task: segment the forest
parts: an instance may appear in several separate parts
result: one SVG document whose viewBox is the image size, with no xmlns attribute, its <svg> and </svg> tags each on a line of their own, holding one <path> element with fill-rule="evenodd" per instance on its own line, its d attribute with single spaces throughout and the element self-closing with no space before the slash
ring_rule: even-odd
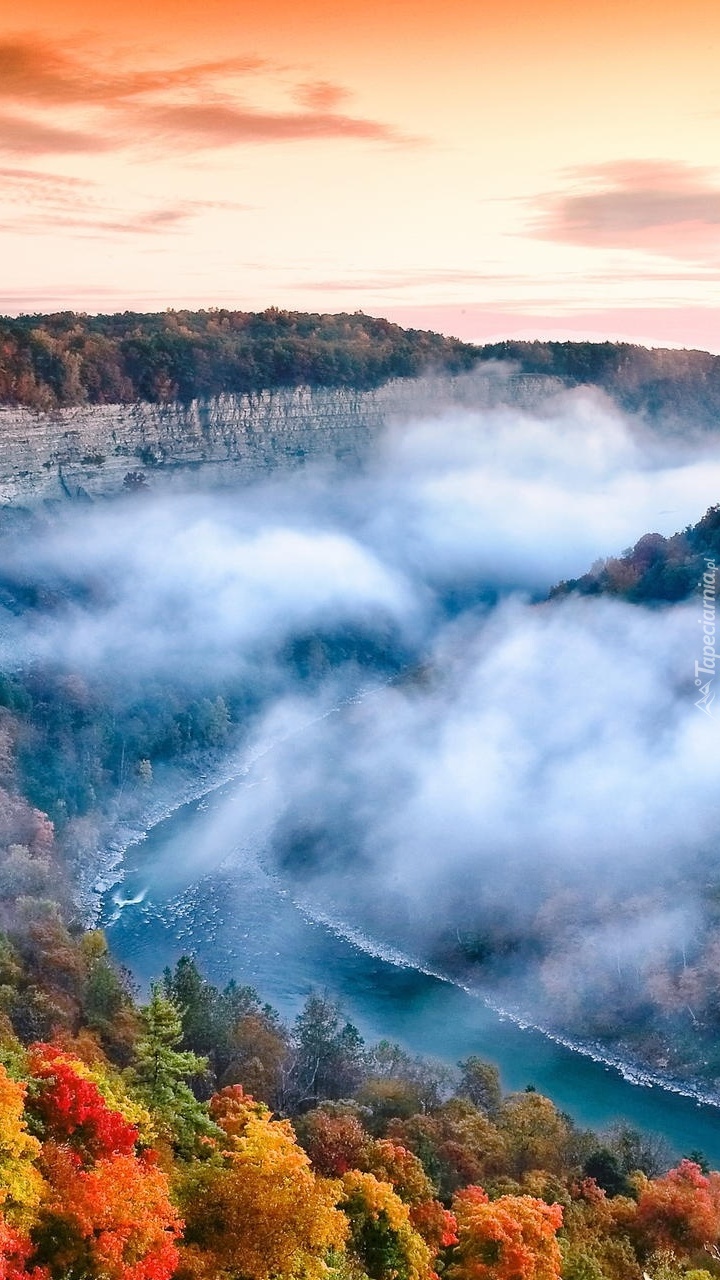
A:
<svg viewBox="0 0 720 1280">
<path fill-rule="evenodd" d="M 720 506 L 711 507 L 699 522 L 669 537 L 656 533 L 647 534 L 621 556 L 602 559 L 581 577 L 560 583 L 550 592 L 550 598 L 558 598 L 572 594 L 587 595 L 611 595 L 631 603 L 659 606 L 685 600 L 698 590 L 707 559 L 716 561 L 720 555 Z"/>
<path fill-rule="evenodd" d="M 92 316 L 73 313 L 0 319 L 0 404 L 25 406 L 37 410 L 86 404 L 187 402 L 228 393 L 248 393 L 289 386 L 373 388 L 394 377 L 413 377 L 432 369 L 458 373 L 472 368 L 480 357 L 477 347 L 427 331 L 403 329 L 391 322 L 359 313 L 328 315 L 288 312 L 273 308 L 260 314 L 216 309 L 198 312 L 170 311 L 156 314 L 132 313 Z"/>
<path fill-rule="evenodd" d="M 327 993 L 314 991 L 295 1020 L 288 1024 L 249 986 L 215 987 L 186 955 L 141 997 L 77 904 L 77 883 L 117 815 L 139 814 L 169 772 L 210 768 L 246 739 L 266 700 L 319 689 L 346 672 L 416 697 L 440 684 L 442 673 L 404 637 L 389 611 L 304 615 L 242 641 L 222 638 L 201 670 L 188 657 L 192 637 L 182 592 L 172 578 L 166 604 L 185 645 L 179 661 L 131 659 L 118 671 L 87 659 L 108 637 L 93 629 L 82 647 L 5 663 L 0 674 L 0 1280 L 476 1280 L 703 1280 L 720 1275 L 720 1173 L 709 1171 L 702 1150 L 670 1155 L 662 1143 L 622 1125 L 600 1134 L 581 1129 L 532 1087 L 504 1095 L 496 1068 L 474 1055 L 451 1067 L 416 1058 L 392 1042 L 367 1043 Z M 692 946 L 654 947 L 643 966 L 603 964 L 591 949 L 576 985 L 567 983 L 568 944 L 617 919 L 628 933 L 659 906 L 669 886 L 654 883 L 625 901 L 595 901 L 593 887 L 537 877 L 538 907 L 514 922 L 472 900 L 462 906 L 474 918 L 433 938 L 437 964 L 469 970 L 488 989 L 522 967 L 534 989 L 524 992 L 556 1026 L 614 1045 L 676 1072 L 718 1079 L 720 901 L 710 852 L 676 870 L 701 905 Z M 214 394 L 198 354 L 214 325 L 232 347 L 233 322 L 187 316 L 187 337 L 164 344 L 180 312 L 147 320 L 163 374 L 146 385 L 108 373 L 138 317 L 114 317 L 115 333 L 76 316 L 17 320 L 18 349 L 47 320 L 57 361 L 41 367 L 30 355 L 11 395 L 35 408 L 119 398 Z M 9 556 L 0 573 L 3 634 L 69 635 L 78 618 L 110 617 L 113 634 L 131 635 L 109 587 L 120 560 L 81 561 L 54 513 L 5 512 L 6 546 L 58 544 L 58 561 L 39 555 L 31 573 Z M 712 506 L 701 520 L 668 537 L 653 532 L 528 606 L 540 619 L 589 595 L 635 615 L 692 599 L 706 559 L 720 553 L 720 508 Z M 236 326 L 258 356 L 267 335 L 286 323 L 294 356 L 309 342 L 318 375 L 369 385 L 417 358 L 417 369 L 446 358 L 403 348 L 408 335 L 365 317 L 285 317 L 272 313 Z M 620 349 L 597 352 L 586 369 L 577 344 L 547 344 L 527 350 L 492 351 L 529 370 L 600 385 Z M 148 495 L 124 494 L 106 508 L 119 524 L 137 524 Z M 82 363 L 83 334 L 113 356 L 99 382 Z M 208 587 L 200 639 L 206 648 L 218 628 Z M 275 377 L 307 377 L 291 362 L 282 374 L 259 363 L 255 388 Z M 661 374 L 662 352 L 645 361 L 640 398 Z M 321 349 L 348 352 L 354 342 L 358 363 L 322 365 Z M 476 355 L 458 345 L 450 367 L 471 367 Z M 132 568 L 129 591 L 142 594 L 144 579 Z M 152 627 L 140 632 L 141 647 L 154 639 Z M 73 363 L 69 334 L 79 325 Z M 387 342 L 380 373 L 377 342 Z"/>
<path fill-rule="evenodd" d="M 427 669 L 414 670 L 415 657 L 386 629 L 381 640 L 357 627 L 331 633 L 297 634 L 274 649 L 266 647 L 251 674 L 219 672 L 201 682 L 171 670 L 149 681 L 129 676 L 119 683 L 103 673 L 87 674 L 36 662 L 0 674 L 0 898 L 7 902 L 32 892 L 57 894 L 58 872 L 44 845 L 51 832 L 56 861 L 75 885 L 92 862 L 108 824 L 141 810 L 172 769 L 203 770 L 245 741 L 266 697 L 278 696 L 288 678 L 309 692 L 348 667 L 402 684 L 433 678 Z M 536 906 L 519 922 L 481 912 L 479 904 L 459 904 L 450 926 L 432 939 L 432 960 L 443 969 L 500 991 L 526 967 L 532 985 L 519 996 L 530 1007 L 541 1001 L 547 1023 L 582 1037 L 598 1040 L 678 1075 L 714 1080 L 720 1070 L 716 1040 L 720 1029 L 717 890 L 705 850 L 690 865 L 677 868 L 685 891 L 690 887 L 702 909 L 691 945 L 653 949 L 640 966 L 627 969 L 588 961 L 585 999 L 567 983 L 561 956 L 576 936 L 589 936 L 618 910 L 629 922 L 653 914 L 668 889 L 653 883 L 620 907 L 595 901 L 593 883 L 542 884 Z M 550 599 L 586 594 L 657 608 L 690 598 L 696 592 L 705 557 L 720 554 L 720 509 L 712 507 L 699 522 L 668 538 L 649 533 L 623 556 L 601 561 L 584 577 L 555 586 Z M 98 583 L 75 581 L 69 600 L 57 594 L 57 584 L 27 583 L 6 573 L 0 583 L 5 608 L 41 622 L 47 611 L 68 618 L 84 590 L 96 591 Z"/>
<path fill-rule="evenodd" d="M 153 986 L 146 1004 L 136 1002 L 128 976 L 112 963 L 101 931 L 82 931 L 49 889 L 62 880 L 49 823 L 15 794 L 12 835 L 26 840 L 22 857 L 38 873 L 20 898 L 2 900 L 0 944 L 0 1275 L 10 1280 L 318 1280 L 581 1280 L 706 1280 L 720 1273 L 720 1179 L 696 1150 L 672 1166 L 662 1144 L 621 1125 L 601 1135 L 579 1129 L 532 1087 L 504 1096 L 495 1067 L 473 1056 L 455 1070 L 411 1056 L 387 1040 L 369 1047 L 331 999 L 316 991 L 290 1027 L 249 988 L 208 984 L 191 958 L 184 957 Z"/>
<path fill-rule="evenodd" d="M 0 405 L 23 406 L 39 411 L 82 405 L 179 402 L 300 385 L 369 389 L 395 378 L 442 372 L 458 374 L 501 361 L 517 374 L 560 379 L 567 387 L 598 386 L 625 411 L 687 430 L 715 431 L 720 413 L 720 357 L 701 351 L 651 349 L 626 343 L 507 341 L 479 346 L 429 331 L 409 329 L 363 313 L 317 314 L 270 309 L 259 314 L 222 309 L 93 315 L 72 312 L 0 318 Z"/>
<path fill-rule="evenodd" d="M 660 420 L 684 437 L 696 431 L 716 431 L 720 412 L 720 356 L 698 350 L 650 348 L 622 342 L 530 342 L 509 340 L 482 347 L 483 358 L 512 362 L 525 374 L 559 378 L 569 387 L 594 386 L 603 390 L 627 413 L 641 415 L 651 422 Z"/>
</svg>

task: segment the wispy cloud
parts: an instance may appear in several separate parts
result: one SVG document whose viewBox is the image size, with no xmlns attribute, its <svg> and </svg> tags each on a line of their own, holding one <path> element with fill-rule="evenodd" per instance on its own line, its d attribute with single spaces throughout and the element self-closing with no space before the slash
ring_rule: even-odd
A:
<svg viewBox="0 0 720 1280">
<path fill-rule="evenodd" d="M 145 70 L 109 70 L 88 54 L 83 58 L 63 47 L 29 36 L 0 41 L 0 100 L 9 108 L 0 118 L 0 152 L 25 155 L 68 154 L 161 144 L 181 152 L 238 145 L 335 139 L 407 144 L 416 141 L 387 123 L 350 112 L 348 89 L 326 81 L 302 82 L 290 88 L 289 108 L 269 109 L 255 105 L 246 95 L 252 95 L 253 73 L 268 76 L 278 70 L 254 54 Z"/>
<path fill-rule="evenodd" d="M 571 185 L 566 190 L 546 196 L 540 203 L 538 214 L 531 226 L 530 233 L 537 237 L 586 246 L 636 249 L 693 262 L 716 258 L 720 248 L 720 185 L 712 171 L 674 161 L 636 160 L 574 169 L 570 175 Z"/>
<path fill-rule="evenodd" d="M 293 281 L 290 287 L 306 290 L 325 292 L 341 292 L 354 291 L 375 292 L 379 290 L 401 290 L 438 285 L 483 284 L 526 280 L 524 275 L 495 272 L 488 272 L 450 268 L 395 271 L 390 270 L 339 277 L 323 278 L 305 281 Z"/>
<path fill-rule="evenodd" d="M 51 191 L 32 208 L 1 220 L 0 230 L 20 232 L 24 235 L 43 234 L 61 229 L 82 238 L 96 238 L 124 236 L 165 236 L 184 231 L 200 213 L 226 209 L 245 211 L 252 206 L 220 202 L 183 201 L 170 205 L 141 209 L 112 209 L 91 201 L 63 199 L 62 189 L 59 194 Z"/>
<path fill-rule="evenodd" d="M 98 66 L 95 60 L 83 60 L 46 40 L 29 35 L 0 41 L 0 99 L 55 105 L 98 104 L 108 106 L 150 94 L 197 87 L 218 76 L 236 76 L 256 71 L 268 65 L 264 60 L 251 55 L 153 70 L 108 71 Z"/>
<path fill-rule="evenodd" d="M 113 145 L 112 138 L 100 132 L 63 127 L 35 118 L 5 113 L 0 113 L 0 152 L 26 157 L 32 155 L 91 153 L 110 149 Z"/>
<path fill-rule="evenodd" d="M 118 201 L 109 200 L 98 183 L 86 179 L 35 169 L 5 166 L 0 168 L 0 227 L 3 231 L 20 233 L 24 236 L 55 234 L 58 230 L 84 238 L 171 234 L 181 232 L 199 216 L 216 213 L 242 213 L 253 207 L 236 201 L 185 199 L 161 203 L 140 199 L 130 192 Z"/>
<path fill-rule="evenodd" d="M 387 124 L 334 111 L 316 110 L 281 112 L 266 112 L 247 107 L 222 103 L 192 103 L 167 106 L 145 114 L 144 122 L 150 133 L 171 138 L 177 145 L 222 147 L 242 143 L 264 143 L 329 139 L 361 139 L 385 142 L 410 142 L 415 140 L 399 133 Z"/>
</svg>

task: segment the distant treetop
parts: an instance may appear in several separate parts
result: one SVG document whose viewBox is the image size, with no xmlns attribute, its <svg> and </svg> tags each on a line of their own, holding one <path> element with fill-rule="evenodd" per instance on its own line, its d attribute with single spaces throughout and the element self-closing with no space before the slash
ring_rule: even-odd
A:
<svg viewBox="0 0 720 1280">
<path fill-rule="evenodd" d="M 46 410 L 69 406 L 146 402 L 188 402 L 228 393 L 242 394 L 302 385 L 369 390 L 395 378 L 419 376 L 428 372 L 463 373 L 491 361 L 509 362 L 520 375 L 557 378 L 570 387 L 589 385 L 600 387 L 627 411 L 701 430 L 716 429 L 720 423 L 720 357 L 701 351 L 650 349 L 623 343 L 505 341 L 480 347 L 430 331 L 409 329 L 363 313 L 317 314 L 270 309 L 259 314 L 221 309 L 89 315 L 67 312 L 0 319 L 0 405 Z"/>
</svg>

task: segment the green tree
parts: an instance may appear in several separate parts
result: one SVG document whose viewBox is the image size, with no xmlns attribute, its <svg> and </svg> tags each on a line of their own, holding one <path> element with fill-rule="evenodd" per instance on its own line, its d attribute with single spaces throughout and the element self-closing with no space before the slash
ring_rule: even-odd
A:
<svg viewBox="0 0 720 1280">
<path fill-rule="evenodd" d="M 149 1004 L 141 1009 L 143 1032 L 135 1047 L 135 1061 L 129 1073 L 129 1079 L 138 1097 L 149 1107 L 160 1126 L 163 1135 L 178 1151 L 189 1152 L 194 1148 L 198 1137 L 217 1135 L 217 1129 L 210 1121 L 205 1108 L 198 1100 L 187 1083 L 190 1078 L 201 1076 L 207 1069 L 207 1061 L 188 1051 L 179 1050 L 183 1032 L 180 1010 L 158 985 L 153 985 Z"/>
<path fill-rule="evenodd" d="M 309 997 L 303 1010 L 296 1020 L 294 1040 L 296 1055 L 293 1085 L 297 1106 L 317 1105 L 320 1100 L 348 1097 L 355 1091 L 362 1078 L 364 1070 L 364 1041 L 355 1027 L 343 1019 L 339 1005 L 326 996 L 315 994 Z"/>
<path fill-rule="evenodd" d="M 458 1097 L 466 1098 L 476 1107 L 492 1117 L 499 1111 L 502 1100 L 502 1092 L 498 1068 L 476 1056 L 471 1056 L 458 1064 L 462 1074 L 456 1093 Z"/>
</svg>

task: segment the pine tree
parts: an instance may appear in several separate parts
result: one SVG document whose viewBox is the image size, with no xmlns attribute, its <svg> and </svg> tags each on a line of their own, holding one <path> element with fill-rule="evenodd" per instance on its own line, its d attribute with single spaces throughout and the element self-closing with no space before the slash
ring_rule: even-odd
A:
<svg viewBox="0 0 720 1280">
<path fill-rule="evenodd" d="M 208 1117 L 205 1107 L 197 1099 L 187 1083 L 188 1079 L 202 1075 L 207 1069 L 207 1061 L 191 1052 L 177 1050 L 183 1035 L 181 1015 L 177 1005 L 154 984 L 149 1004 L 141 1010 L 143 1033 L 136 1044 L 134 1065 L 128 1075 L 138 1097 L 150 1108 L 162 1129 L 162 1134 L 178 1151 L 191 1152 L 199 1136 L 216 1136 L 217 1130 Z"/>
</svg>

